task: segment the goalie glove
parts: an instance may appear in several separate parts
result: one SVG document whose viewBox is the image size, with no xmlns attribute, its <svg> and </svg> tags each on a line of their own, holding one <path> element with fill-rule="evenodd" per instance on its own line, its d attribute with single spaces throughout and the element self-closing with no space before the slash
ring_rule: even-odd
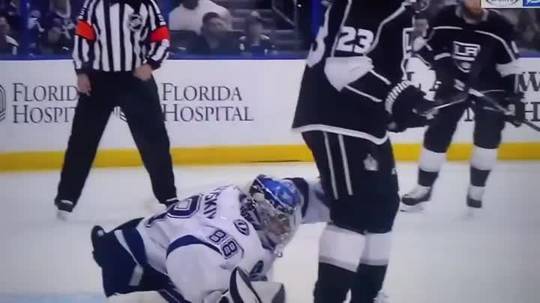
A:
<svg viewBox="0 0 540 303">
<path fill-rule="evenodd" d="M 388 126 L 389 131 L 400 132 L 408 128 L 425 126 L 428 120 L 432 118 L 432 116 L 428 116 L 422 113 L 427 113 L 435 106 L 434 101 L 428 100 L 425 97 L 425 93 L 412 85 L 407 81 L 403 81 L 394 87 L 388 95 L 385 101 L 385 109 L 390 114 L 391 122 Z"/>
<path fill-rule="evenodd" d="M 341 91 L 346 86 L 356 81 L 373 69 L 373 64 L 371 59 L 366 56 L 355 56 L 353 57 L 330 57 L 326 59 L 324 70 L 327 79 L 336 90 Z"/>
<path fill-rule="evenodd" d="M 219 298 L 218 303 L 285 303 L 285 291 L 283 286 L 281 283 L 271 282 L 251 282 L 247 274 L 241 269 L 237 267 L 231 274 L 229 290 L 227 291 Z"/>
</svg>

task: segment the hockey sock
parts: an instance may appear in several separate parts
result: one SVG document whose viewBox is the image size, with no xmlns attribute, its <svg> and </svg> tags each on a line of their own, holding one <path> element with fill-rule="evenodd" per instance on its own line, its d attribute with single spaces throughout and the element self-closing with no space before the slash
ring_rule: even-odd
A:
<svg viewBox="0 0 540 303">
<path fill-rule="evenodd" d="M 330 264 L 319 262 L 318 274 L 318 278 L 315 285 L 314 298 L 314 303 L 343 303 L 345 300 L 355 275 L 355 273 L 351 271 Z"/>
<path fill-rule="evenodd" d="M 392 240 L 391 233 L 384 233 L 380 234 L 368 233 L 366 236 L 366 244 L 361 261 L 354 279 L 352 289 L 351 303 L 373 303 L 379 292 L 382 288 L 388 265 L 391 248 L 391 244 Z"/>
<path fill-rule="evenodd" d="M 364 264 L 360 264 L 360 265 L 354 279 L 354 283 L 352 289 L 352 297 L 350 303 L 373 303 L 379 292 L 382 288 L 388 266 L 386 265 L 377 266 Z"/>
<path fill-rule="evenodd" d="M 470 177 L 471 186 L 480 187 L 485 187 L 488 178 L 491 171 L 496 164 L 497 160 L 497 149 L 487 149 L 475 146 L 473 150 L 473 154 L 471 158 Z"/>
<path fill-rule="evenodd" d="M 446 159 L 446 154 L 432 151 L 424 147 L 421 154 L 419 166 L 418 183 L 419 185 L 428 187 L 432 187 L 438 177 L 440 170 Z"/>
<path fill-rule="evenodd" d="M 328 224 L 322 234 L 319 243 L 319 271 L 314 293 L 315 303 L 341 303 L 345 301 L 347 293 L 350 289 L 364 249 L 365 243 L 365 238 L 362 234 L 341 228 L 331 224 Z"/>
</svg>

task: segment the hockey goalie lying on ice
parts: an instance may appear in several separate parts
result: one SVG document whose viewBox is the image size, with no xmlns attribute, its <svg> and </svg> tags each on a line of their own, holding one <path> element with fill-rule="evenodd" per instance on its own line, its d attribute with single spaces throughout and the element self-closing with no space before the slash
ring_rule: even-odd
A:
<svg viewBox="0 0 540 303">
<path fill-rule="evenodd" d="M 167 210 L 150 217 L 135 219 L 126 223 L 107 233 L 99 226 L 95 226 L 92 231 L 93 256 L 102 271 L 103 285 L 106 296 L 146 291 L 158 291 L 163 298 L 169 302 L 213 303 L 220 302 L 285 302 L 284 289 L 280 283 L 250 281 L 264 281 L 275 259 L 281 256 L 283 248 L 290 242 L 300 223 L 327 222 L 329 217 L 328 209 L 324 203 L 324 195 L 318 183 L 309 183 L 302 178 L 276 179 L 261 174 L 245 189 L 233 185 L 220 187 L 214 190 L 196 195 L 169 206 Z"/>
</svg>

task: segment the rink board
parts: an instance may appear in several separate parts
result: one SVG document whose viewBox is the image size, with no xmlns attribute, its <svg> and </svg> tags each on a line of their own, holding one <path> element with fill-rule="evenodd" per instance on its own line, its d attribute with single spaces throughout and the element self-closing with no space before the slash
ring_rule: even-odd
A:
<svg viewBox="0 0 540 303">
<path fill-rule="evenodd" d="M 290 127 L 293 117 L 304 64 L 303 60 L 171 60 L 155 74 L 169 133 L 175 164 L 215 164 L 249 162 L 306 161 L 311 160 L 309 152 L 303 145 L 300 135 L 291 131 Z M 0 61 L 0 170 L 36 169 L 57 168 L 61 165 L 78 96 L 74 83 L 75 77 L 70 60 L 52 61 Z M 141 164 L 121 110 L 114 110 L 100 146 L 101 150 L 96 166 L 129 166 Z M 540 160 L 540 135 L 526 127 L 518 128 L 509 125 L 505 131 L 501 159 Z M 526 93 L 527 119 L 540 125 L 540 59 L 527 58 L 522 60 L 523 73 L 520 78 L 520 88 Z M 397 160 L 416 160 L 419 153 L 423 130 L 415 129 L 392 136 Z M 474 115 L 466 113 L 454 138 L 455 145 L 449 156 L 449 160 L 465 160 L 470 151 Z M 423 83 L 425 89 L 433 76 L 430 72 L 418 72 L 418 82 Z"/>
</svg>

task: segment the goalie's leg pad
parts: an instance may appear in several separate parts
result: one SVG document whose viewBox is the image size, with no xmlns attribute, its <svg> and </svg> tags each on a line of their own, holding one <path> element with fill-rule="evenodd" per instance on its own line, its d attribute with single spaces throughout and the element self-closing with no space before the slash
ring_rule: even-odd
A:
<svg viewBox="0 0 540 303">
<path fill-rule="evenodd" d="M 94 258 L 101 269 L 102 275 L 102 283 L 105 295 L 108 297 L 118 294 L 126 294 L 135 292 L 156 291 L 166 289 L 170 287 L 169 278 L 165 275 L 157 271 L 146 264 L 146 257 L 143 244 L 139 234 L 134 228 L 120 228 L 123 226 L 131 227 L 137 224 L 138 220 L 133 220 L 110 232 L 105 232 L 100 226 L 96 226 L 92 229 L 91 236 Z"/>
</svg>

